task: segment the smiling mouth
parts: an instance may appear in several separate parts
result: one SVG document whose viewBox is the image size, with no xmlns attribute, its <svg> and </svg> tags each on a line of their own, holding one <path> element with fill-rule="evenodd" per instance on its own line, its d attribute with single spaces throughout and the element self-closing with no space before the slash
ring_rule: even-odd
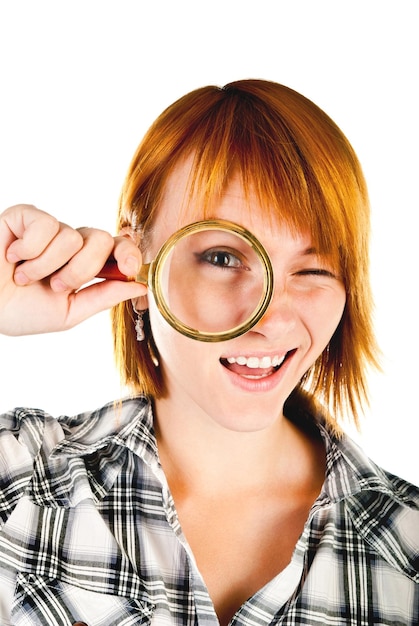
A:
<svg viewBox="0 0 419 626">
<path fill-rule="evenodd" d="M 283 356 L 276 355 L 272 357 L 268 356 L 258 357 L 254 356 L 248 357 L 242 355 L 235 357 L 220 358 L 220 363 L 230 371 L 243 377 L 249 379 L 261 379 L 270 376 L 278 371 L 284 364 L 296 351 L 295 349 L 289 351 Z"/>
</svg>

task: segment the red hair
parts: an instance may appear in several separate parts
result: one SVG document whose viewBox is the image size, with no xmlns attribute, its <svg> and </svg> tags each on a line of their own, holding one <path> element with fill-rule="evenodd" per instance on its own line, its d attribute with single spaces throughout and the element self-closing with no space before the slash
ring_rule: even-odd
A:
<svg viewBox="0 0 419 626">
<path fill-rule="evenodd" d="M 198 89 L 179 99 L 162 113 L 148 131 L 133 158 L 121 194 L 117 228 L 129 226 L 141 232 L 145 239 L 156 215 L 165 183 L 176 165 L 189 156 L 194 155 L 191 182 L 193 193 L 199 193 L 206 207 L 224 191 L 233 172 L 240 172 L 245 190 L 254 190 L 272 218 L 279 218 L 296 230 L 309 230 L 315 247 L 334 256 L 346 287 L 347 299 L 343 317 L 327 348 L 308 371 L 300 383 L 301 388 L 307 388 L 336 414 L 350 412 L 356 422 L 359 407 L 367 398 L 366 370 L 368 365 L 377 366 L 377 349 L 372 327 L 372 300 L 369 279 L 368 245 L 370 228 L 368 195 L 364 178 L 358 159 L 346 137 L 329 117 L 311 101 L 290 88 L 264 80 L 245 80 L 231 83 L 222 88 L 211 86 Z M 164 382 L 150 355 L 150 348 L 136 342 L 130 303 L 121 303 L 112 311 L 115 349 L 123 380 L 136 391 L 157 397 L 164 394 Z"/>
</svg>

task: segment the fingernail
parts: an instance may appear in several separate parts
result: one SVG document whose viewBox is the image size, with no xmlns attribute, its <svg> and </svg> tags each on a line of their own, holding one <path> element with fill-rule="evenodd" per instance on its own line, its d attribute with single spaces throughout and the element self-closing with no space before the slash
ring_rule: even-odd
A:
<svg viewBox="0 0 419 626">
<path fill-rule="evenodd" d="M 7 261 L 10 263 L 16 263 L 21 260 L 20 259 L 17 254 L 16 254 L 12 252 L 8 252 L 6 256 Z"/>
<path fill-rule="evenodd" d="M 129 274 L 135 275 L 138 273 L 139 267 L 138 259 L 133 256 L 131 256 L 126 258 L 126 267 L 128 271 Z"/>
<path fill-rule="evenodd" d="M 50 282 L 52 289 L 56 292 L 63 292 L 68 290 L 68 286 L 62 281 L 58 278 L 52 278 Z"/>
<path fill-rule="evenodd" d="M 16 284 L 21 286 L 26 285 L 31 281 L 29 279 L 23 271 L 19 270 L 17 270 L 14 275 L 14 280 Z"/>
</svg>

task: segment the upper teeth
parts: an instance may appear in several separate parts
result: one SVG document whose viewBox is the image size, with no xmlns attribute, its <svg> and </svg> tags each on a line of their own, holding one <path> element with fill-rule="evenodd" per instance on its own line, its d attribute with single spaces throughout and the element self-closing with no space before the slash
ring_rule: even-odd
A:
<svg viewBox="0 0 419 626">
<path fill-rule="evenodd" d="M 236 363 L 240 365 L 244 365 L 252 369 L 264 368 L 275 367 L 279 366 L 283 361 L 285 359 L 285 355 L 281 357 L 275 355 L 274 357 L 266 356 L 260 358 L 256 357 L 247 357 L 243 356 L 233 357 L 228 357 L 227 360 L 230 364 Z"/>
</svg>

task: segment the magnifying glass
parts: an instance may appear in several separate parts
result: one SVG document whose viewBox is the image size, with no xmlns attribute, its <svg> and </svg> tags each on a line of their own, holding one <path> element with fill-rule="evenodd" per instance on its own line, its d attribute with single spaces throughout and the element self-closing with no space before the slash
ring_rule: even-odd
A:
<svg viewBox="0 0 419 626">
<path fill-rule="evenodd" d="M 254 235 L 243 227 L 232 222 L 215 219 L 199 221 L 188 225 L 175 232 L 162 246 L 152 262 L 142 266 L 137 276 L 127 277 L 118 272 L 115 260 L 109 261 L 98 275 L 99 278 L 131 280 L 147 285 L 153 294 L 158 309 L 168 323 L 176 330 L 186 336 L 200 341 L 211 342 L 225 341 L 246 333 L 261 319 L 270 303 L 273 291 L 273 271 L 270 259 L 264 247 Z"/>
</svg>

